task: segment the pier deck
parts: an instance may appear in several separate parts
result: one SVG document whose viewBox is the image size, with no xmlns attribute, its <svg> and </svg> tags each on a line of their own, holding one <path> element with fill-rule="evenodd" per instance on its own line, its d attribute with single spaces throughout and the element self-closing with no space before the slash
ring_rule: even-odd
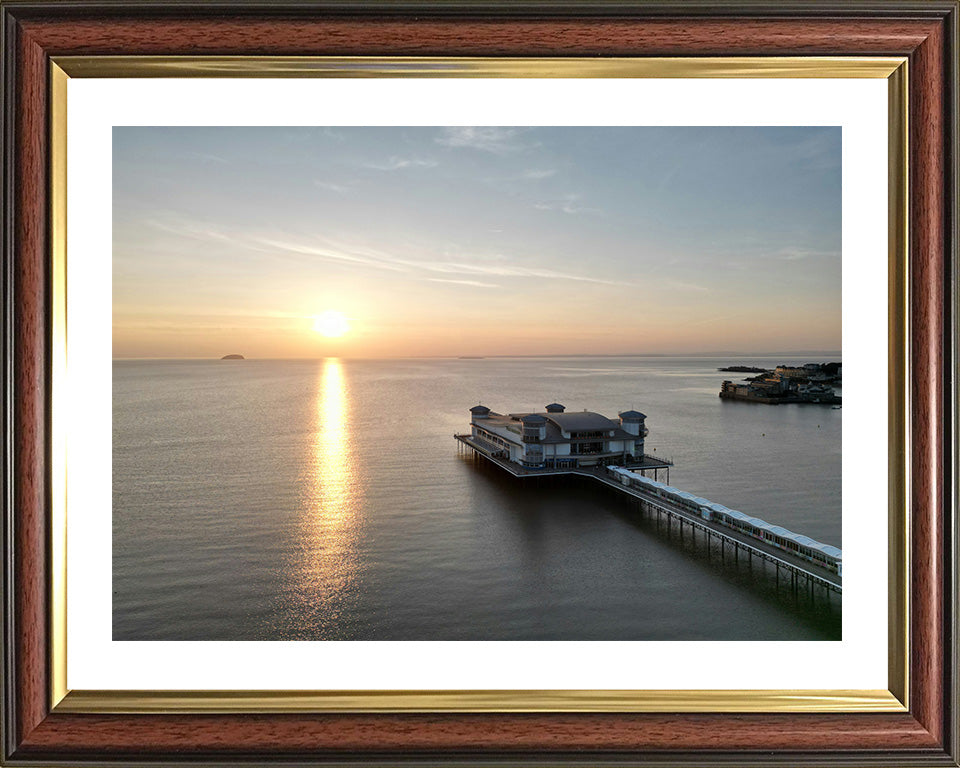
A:
<svg viewBox="0 0 960 768">
<path fill-rule="evenodd" d="M 790 553 L 732 529 L 704 519 L 666 500 L 634 487 L 628 487 L 608 475 L 605 468 L 545 469 L 527 469 L 494 454 L 475 441 L 471 435 L 458 434 L 454 437 L 477 454 L 515 477 L 580 476 L 590 478 L 622 494 L 635 499 L 644 511 L 667 516 L 668 520 L 677 520 L 681 527 L 681 534 L 686 524 L 694 534 L 698 531 L 710 540 L 715 536 L 721 543 L 721 554 L 727 545 L 733 547 L 733 557 L 738 558 L 741 551 L 750 559 L 755 556 L 775 566 L 778 581 L 781 568 L 791 575 L 793 589 L 797 588 L 797 579 L 801 578 L 835 592 L 842 593 L 842 577 Z M 640 465 L 629 469 L 654 469 L 652 465 L 648 467 Z"/>
</svg>

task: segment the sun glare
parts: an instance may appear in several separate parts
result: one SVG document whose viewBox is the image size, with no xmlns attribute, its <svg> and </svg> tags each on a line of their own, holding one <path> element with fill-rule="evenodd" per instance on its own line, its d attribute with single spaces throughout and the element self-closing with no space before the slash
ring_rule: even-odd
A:
<svg viewBox="0 0 960 768">
<path fill-rule="evenodd" d="M 349 322 L 344 314 L 335 310 L 328 310 L 314 318 L 313 330 L 328 338 L 340 337 L 350 330 Z"/>
</svg>

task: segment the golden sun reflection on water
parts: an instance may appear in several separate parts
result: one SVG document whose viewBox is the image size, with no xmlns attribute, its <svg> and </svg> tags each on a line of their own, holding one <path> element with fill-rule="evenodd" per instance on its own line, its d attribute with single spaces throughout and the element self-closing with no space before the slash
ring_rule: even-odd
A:
<svg viewBox="0 0 960 768">
<path fill-rule="evenodd" d="M 356 478 L 348 428 L 350 404 L 342 363 L 338 358 L 327 358 L 321 366 L 317 382 L 314 436 L 306 462 L 308 474 L 305 480 L 305 501 L 300 529 L 300 561 L 295 588 L 302 610 L 300 632 L 314 633 L 349 626 L 348 601 L 354 596 L 360 563 L 356 547 L 361 514 L 362 487 Z"/>
<path fill-rule="evenodd" d="M 322 370 L 317 407 L 318 418 L 314 457 L 316 499 L 321 520 L 341 522 L 348 512 L 349 496 L 346 435 L 347 403 L 341 362 L 335 358 L 326 359 Z"/>
</svg>

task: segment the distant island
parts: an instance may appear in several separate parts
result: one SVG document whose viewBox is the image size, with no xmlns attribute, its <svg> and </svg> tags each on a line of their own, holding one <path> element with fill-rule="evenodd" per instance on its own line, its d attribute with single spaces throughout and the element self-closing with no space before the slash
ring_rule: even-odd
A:
<svg viewBox="0 0 960 768">
<path fill-rule="evenodd" d="M 770 369 L 766 369 L 757 367 L 737 365 L 726 367 L 718 368 L 718 371 L 725 372 L 763 373 L 768 373 Z"/>
<path fill-rule="evenodd" d="M 241 360 L 245 359 L 243 355 L 239 354 L 229 354 L 222 357 L 221 360 Z"/>
</svg>

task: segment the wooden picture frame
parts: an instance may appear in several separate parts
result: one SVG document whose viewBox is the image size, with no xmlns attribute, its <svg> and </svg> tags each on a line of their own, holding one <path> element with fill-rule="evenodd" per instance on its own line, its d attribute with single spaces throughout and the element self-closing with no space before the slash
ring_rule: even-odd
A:
<svg viewBox="0 0 960 768">
<path fill-rule="evenodd" d="M 958 765 L 956 436 L 957 2 L 809 2 L 708 4 L 632 3 L 271 3 L 209 0 L 126 2 L 1 1 L 3 129 L 4 602 L 3 763 L 12 765 L 245 763 L 412 764 L 797 764 Z M 907 374 L 904 450 L 910 529 L 905 542 L 909 581 L 903 609 L 909 631 L 906 710 L 822 713 L 666 711 L 625 712 L 597 707 L 574 711 L 393 712 L 205 711 L 95 707 L 60 707 L 55 682 L 63 648 L 53 607 L 58 583 L 51 537 L 55 492 L 51 430 L 51 380 L 58 361 L 54 250 L 61 235 L 50 180 L 64 137 L 51 130 L 59 58 L 76 56 L 190 56 L 565 57 L 906 57 L 908 64 L 908 181 L 905 205 L 908 212 L 905 361 Z"/>
</svg>

